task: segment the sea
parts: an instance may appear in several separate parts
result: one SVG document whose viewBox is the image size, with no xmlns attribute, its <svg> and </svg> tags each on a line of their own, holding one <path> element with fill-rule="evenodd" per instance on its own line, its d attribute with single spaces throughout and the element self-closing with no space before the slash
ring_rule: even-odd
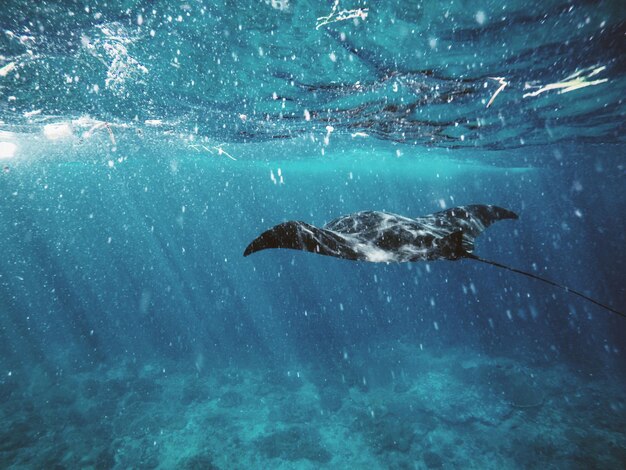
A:
<svg viewBox="0 0 626 470">
<path fill-rule="evenodd" d="M 185 0 L 1 0 L 0 11 L 0 469 L 626 469 L 626 3 L 622 0 Z M 347 260 L 294 249 L 269 249 L 244 257 L 245 247 L 265 230 L 292 219 L 320 227 L 335 218 L 360 211 L 382 211 L 413 218 L 471 204 L 493 204 L 515 212 L 520 218 L 496 222 L 476 239 L 475 255 L 554 282 L 563 288 L 471 259 L 384 263 Z"/>
</svg>

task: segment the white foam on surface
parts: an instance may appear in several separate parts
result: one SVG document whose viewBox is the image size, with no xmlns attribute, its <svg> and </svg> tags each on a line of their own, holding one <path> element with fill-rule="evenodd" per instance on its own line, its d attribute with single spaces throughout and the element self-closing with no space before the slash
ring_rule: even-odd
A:
<svg viewBox="0 0 626 470">
<path fill-rule="evenodd" d="M 17 145 L 15 143 L 11 142 L 2 141 L 1 143 L 0 141 L 0 159 L 8 159 L 13 158 L 17 149 Z"/>
</svg>

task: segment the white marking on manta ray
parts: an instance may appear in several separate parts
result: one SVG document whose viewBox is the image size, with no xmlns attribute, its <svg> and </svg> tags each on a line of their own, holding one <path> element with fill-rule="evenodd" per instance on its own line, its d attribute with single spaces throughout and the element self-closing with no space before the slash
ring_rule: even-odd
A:
<svg viewBox="0 0 626 470">
<path fill-rule="evenodd" d="M 366 260 L 372 262 L 380 263 L 381 262 L 391 262 L 396 261 L 396 257 L 390 252 L 379 248 L 371 244 L 361 243 L 357 243 L 353 246 L 359 254 L 363 255 Z"/>
</svg>

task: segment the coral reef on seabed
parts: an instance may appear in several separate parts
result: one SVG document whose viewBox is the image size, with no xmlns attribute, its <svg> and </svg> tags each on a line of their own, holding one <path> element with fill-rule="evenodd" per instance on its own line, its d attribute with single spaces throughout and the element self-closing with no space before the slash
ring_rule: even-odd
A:
<svg viewBox="0 0 626 470">
<path fill-rule="evenodd" d="M 275 369 L 207 369 L 202 372 L 163 372 L 161 365 L 120 364 L 53 378 L 43 370 L 33 370 L 29 379 L 12 376 L 0 382 L 1 413 L 0 428 L 0 466 L 48 468 L 166 468 L 205 469 L 236 468 L 326 468 L 538 468 L 557 464 L 561 468 L 618 468 L 626 459 L 626 436 L 623 431 L 626 411 L 620 385 L 603 377 L 582 377 L 562 365 L 529 366 L 510 359 L 454 351 L 444 354 L 431 354 L 397 342 L 387 357 L 380 357 L 368 368 L 355 359 L 334 369 L 302 365 L 298 374 Z"/>
</svg>

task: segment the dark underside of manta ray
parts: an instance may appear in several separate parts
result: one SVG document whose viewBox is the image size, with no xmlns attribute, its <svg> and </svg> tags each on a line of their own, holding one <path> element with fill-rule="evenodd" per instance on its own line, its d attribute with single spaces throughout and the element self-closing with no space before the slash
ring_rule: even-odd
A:
<svg viewBox="0 0 626 470">
<path fill-rule="evenodd" d="M 366 211 L 343 216 L 333 220 L 321 228 L 299 221 L 290 221 L 274 226 L 252 241 L 245 250 L 244 256 L 269 248 L 284 248 L 307 251 L 318 254 L 351 260 L 359 260 L 373 262 L 412 262 L 416 261 L 472 259 L 524 275 L 563 289 L 623 317 L 626 315 L 579 292 L 542 277 L 481 258 L 473 254 L 475 238 L 494 222 L 506 219 L 518 219 L 517 213 L 494 205 L 468 205 L 453 208 L 414 219 L 384 212 Z"/>
</svg>

